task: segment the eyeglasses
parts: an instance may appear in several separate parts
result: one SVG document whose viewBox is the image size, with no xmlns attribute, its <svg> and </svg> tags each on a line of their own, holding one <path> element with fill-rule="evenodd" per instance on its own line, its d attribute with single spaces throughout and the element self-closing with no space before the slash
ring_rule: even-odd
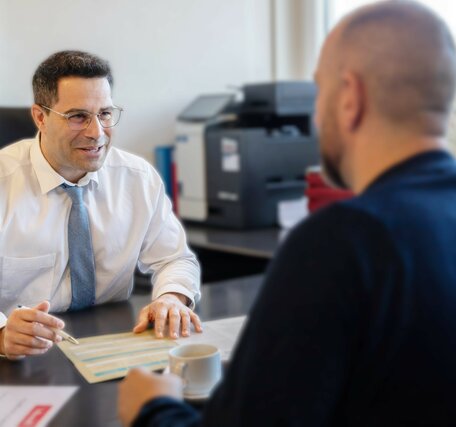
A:
<svg viewBox="0 0 456 427">
<path fill-rule="evenodd" d="M 115 126 L 119 122 L 122 110 L 124 109 L 116 106 L 104 110 L 98 113 L 94 113 L 82 110 L 80 111 L 74 111 L 67 113 L 61 113 L 43 105 L 39 105 L 43 108 L 56 114 L 57 114 L 66 119 L 68 125 L 71 130 L 79 131 L 88 128 L 94 116 L 96 116 L 100 124 L 104 128 L 110 128 Z"/>
</svg>

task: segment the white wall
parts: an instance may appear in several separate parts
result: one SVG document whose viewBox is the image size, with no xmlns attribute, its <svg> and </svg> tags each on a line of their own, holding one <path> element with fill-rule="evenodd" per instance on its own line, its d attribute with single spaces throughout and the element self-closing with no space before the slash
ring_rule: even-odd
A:
<svg viewBox="0 0 456 427">
<path fill-rule="evenodd" d="M 296 80 L 304 79 L 312 80 L 316 65 L 320 47 L 324 39 L 325 19 L 324 10 L 325 2 L 321 0 L 273 0 L 272 6 L 273 30 L 272 38 L 273 42 L 273 75 L 278 80 L 285 80 L 289 79 Z"/>
<path fill-rule="evenodd" d="M 266 0 L 125 0 L 0 0 L 0 106 L 23 106 L 32 104 L 31 77 L 37 65 L 51 53 L 64 49 L 81 49 L 97 54 L 110 61 L 114 75 L 114 102 L 124 107 L 124 115 L 116 130 L 114 144 L 152 160 L 153 145 L 165 144 L 173 141 L 175 116 L 199 93 L 225 92 L 228 85 L 241 85 L 247 82 L 268 80 L 272 79 L 271 36 L 271 2 Z"/>
</svg>

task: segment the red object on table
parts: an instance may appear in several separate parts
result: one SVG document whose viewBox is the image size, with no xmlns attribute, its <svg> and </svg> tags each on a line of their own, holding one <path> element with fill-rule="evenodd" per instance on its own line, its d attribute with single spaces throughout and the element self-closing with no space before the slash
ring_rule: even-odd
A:
<svg viewBox="0 0 456 427">
<path fill-rule="evenodd" d="M 307 186 L 305 192 L 308 199 L 308 209 L 311 213 L 321 208 L 329 205 L 332 203 L 354 197 L 354 195 L 351 191 L 333 188 L 326 184 L 319 171 L 309 171 L 306 175 Z"/>
</svg>

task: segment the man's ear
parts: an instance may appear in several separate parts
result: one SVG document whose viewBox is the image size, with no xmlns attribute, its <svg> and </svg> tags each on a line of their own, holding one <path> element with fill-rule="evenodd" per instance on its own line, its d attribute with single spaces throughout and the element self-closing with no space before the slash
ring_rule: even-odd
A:
<svg viewBox="0 0 456 427">
<path fill-rule="evenodd" d="M 45 129 L 46 115 L 40 106 L 36 104 L 33 104 L 31 108 L 31 114 L 34 121 L 37 127 L 42 134 Z"/>
<path fill-rule="evenodd" d="M 347 70 L 342 77 L 342 86 L 340 99 L 341 101 L 339 113 L 340 111 L 341 124 L 344 129 L 349 132 L 355 131 L 360 125 L 364 116 L 365 110 L 365 96 L 364 87 L 360 78 L 356 73 Z"/>
</svg>

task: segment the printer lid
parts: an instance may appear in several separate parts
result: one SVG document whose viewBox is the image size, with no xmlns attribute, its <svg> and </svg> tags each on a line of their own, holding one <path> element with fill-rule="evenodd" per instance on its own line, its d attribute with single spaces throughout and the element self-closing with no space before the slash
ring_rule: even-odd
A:
<svg viewBox="0 0 456 427">
<path fill-rule="evenodd" d="M 190 104 L 178 117 L 178 121 L 195 122 L 203 122 L 214 118 L 223 112 L 231 104 L 234 99 L 234 94 L 216 94 L 212 95 L 201 95 Z"/>
</svg>

